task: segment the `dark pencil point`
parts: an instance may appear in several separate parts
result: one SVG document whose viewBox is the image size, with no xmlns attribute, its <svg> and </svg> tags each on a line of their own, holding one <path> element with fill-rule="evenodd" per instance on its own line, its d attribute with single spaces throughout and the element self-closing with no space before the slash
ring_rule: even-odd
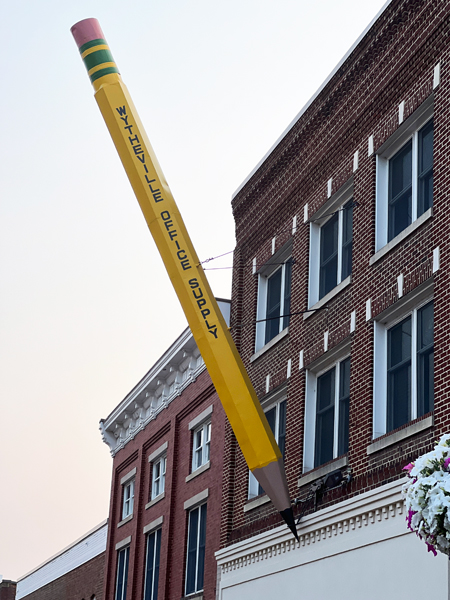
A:
<svg viewBox="0 0 450 600">
<path fill-rule="evenodd" d="M 288 508 L 280 512 L 281 515 L 290 529 L 294 535 L 297 541 L 299 541 L 293 511 L 291 507 Z"/>
</svg>

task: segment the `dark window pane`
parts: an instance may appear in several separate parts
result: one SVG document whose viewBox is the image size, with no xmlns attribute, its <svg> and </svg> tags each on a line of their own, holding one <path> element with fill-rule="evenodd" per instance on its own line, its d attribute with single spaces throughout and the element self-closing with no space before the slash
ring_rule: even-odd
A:
<svg viewBox="0 0 450 600">
<path fill-rule="evenodd" d="M 327 462 L 333 458 L 334 420 L 335 377 L 335 369 L 332 369 L 317 379 L 316 423 L 315 463 L 315 467 Z"/>
<path fill-rule="evenodd" d="M 389 162 L 389 187 L 388 202 L 389 206 L 388 219 L 388 242 L 392 239 L 408 226 L 412 221 L 412 143 L 410 140 Z"/>
<path fill-rule="evenodd" d="M 129 547 L 119 550 L 118 561 L 116 591 L 115 600 L 126 600 L 127 586 L 128 569 L 129 551 Z"/>
<path fill-rule="evenodd" d="M 418 409 L 418 417 L 434 409 L 434 363 L 433 302 L 431 302 L 418 311 L 418 337 L 417 344 L 418 350 L 417 357 Z"/>
<path fill-rule="evenodd" d="M 198 539 L 198 526 L 199 510 L 195 509 L 189 513 L 189 526 L 188 539 L 187 562 L 186 589 L 186 594 L 196 591 L 196 571 L 197 561 Z"/>
<path fill-rule="evenodd" d="M 147 544 L 146 567 L 145 579 L 144 600 L 157 600 L 159 573 L 160 554 L 161 536 L 161 528 L 147 537 Z"/>
<path fill-rule="evenodd" d="M 291 292 L 291 283 L 292 263 L 292 259 L 289 259 L 285 264 L 284 268 L 285 272 L 284 287 L 284 298 L 283 315 L 287 315 L 283 319 L 283 329 L 287 328 L 290 320 L 289 313 L 290 315 Z"/>
<path fill-rule="evenodd" d="M 419 169 L 418 192 L 418 217 L 432 206 L 433 200 L 433 121 L 429 121 L 419 132 Z"/>
<path fill-rule="evenodd" d="M 265 343 L 267 343 L 280 332 L 280 313 L 281 291 L 282 270 L 280 267 L 273 275 L 269 277 L 267 284 L 266 329 Z"/>
<path fill-rule="evenodd" d="M 337 213 L 327 221 L 320 229 L 320 266 L 319 289 L 319 299 L 321 298 L 334 288 L 337 284 L 338 250 L 338 215 Z"/>
<path fill-rule="evenodd" d="M 197 584 L 196 591 L 199 591 L 203 589 L 204 581 L 204 563 L 205 555 L 206 533 L 206 519 L 207 505 L 205 504 L 200 507 L 200 520 L 199 541 L 198 556 L 197 579 Z"/>
<path fill-rule="evenodd" d="M 284 460 L 285 450 L 286 423 L 286 401 L 284 401 L 279 404 L 279 412 L 278 433 L 278 437 L 277 441 L 282 455 Z"/>
<path fill-rule="evenodd" d="M 349 411 L 350 389 L 350 357 L 340 363 L 339 396 L 339 412 L 338 435 L 338 455 L 342 455 L 348 451 L 349 425 Z"/>
<path fill-rule="evenodd" d="M 352 268 L 352 236 L 353 214 L 353 199 L 343 207 L 343 233 L 342 256 L 342 269 L 341 280 L 343 280 L 351 274 Z"/>
<path fill-rule="evenodd" d="M 409 422 L 411 418 L 411 317 L 408 317 L 388 331 L 388 358 L 387 381 L 387 427 L 388 431 L 395 429 Z"/>
</svg>

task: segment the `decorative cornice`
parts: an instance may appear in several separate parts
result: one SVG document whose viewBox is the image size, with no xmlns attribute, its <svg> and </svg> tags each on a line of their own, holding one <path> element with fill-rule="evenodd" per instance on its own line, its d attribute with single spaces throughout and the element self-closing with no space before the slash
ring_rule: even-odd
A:
<svg viewBox="0 0 450 600">
<path fill-rule="evenodd" d="M 103 441 L 107 444 L 113 457 L 129 442 L 177 398 L 190 384 L 195 382 L 197 378 L 206 368 L 190 329 L 186 328 L 179 337 L 168 349 L 143 378 L 130 392 L 106 419 L 101 420 L 99 426 Z M 229 319 L 230 302 L 226 300 L 216 299 L 228 325 Z"/>
<path fill-rule="evenodd" d="M 258 535 L 218 551 L 216 557 L 220 574 L 224 575 L 230 572 L 248 567 L 258 562 L 264 561 L 279 555 L 297 551 L 317 543 L 326 544 L 328 540 L 359 530 L 376 526 L 382 522 L 403 514 L 404 510 L 404 502 L 401 496 L 401 490 L 404 480 L 400 479 L 317 512 L 303 518 L 298 527 L 299 543 L 295 540 L 290 532 L 284 525 L 272 530 Z"/>
</svg>

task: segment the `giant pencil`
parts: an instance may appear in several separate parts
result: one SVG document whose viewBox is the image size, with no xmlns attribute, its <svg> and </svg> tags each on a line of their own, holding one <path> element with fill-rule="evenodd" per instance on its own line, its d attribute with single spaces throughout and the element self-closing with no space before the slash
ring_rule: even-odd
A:
<svg viewBox="0 0 450 600">
<path fill-rule="evenodd" d="M 247 373 L 214 297 L 167 183 L 150 144 L 127 89 L 123 83 L 97 19 L 86 19 L 74 25 L 71 29 L 95 91 L 95 97 L 134 191 L 184 311 L 189 325 L 248 466 L 296 537 L 296 529 L 288 491 L 282 456 Z"/>
</svg>

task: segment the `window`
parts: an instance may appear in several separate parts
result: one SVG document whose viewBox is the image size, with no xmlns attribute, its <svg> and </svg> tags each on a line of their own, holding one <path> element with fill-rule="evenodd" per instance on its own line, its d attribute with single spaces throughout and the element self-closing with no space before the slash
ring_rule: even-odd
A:
<svg viewBox="0 0 450 600">
<path fill-rule="evenodd" d="M 260 349 L 288 327 L 289 322 L 291 295 L 292 257 L 290 257 L 293 243 L 289 243 L 281 250 L 274 255 L 259 272 L 256 339 L 256 350 Z"/>
<path fill-rule="evenodd" d="M 122 520 L 133 514 L 134 496 L 134 486 L 135 482 L 134 479 L 123 485 L 123 497 Z"/>
<path fill-rule="evenodd" d="M 161 529 L 158 529 L 147 536 L 146 551 L 145 583 L 144 594 L 144 600 L 157 600 L 158 594 L 159 567 L 160 563 Z"/>
<path fill-rule="evenodd" d="M 374 438 L 396 429 L 433 410 L 434 404 L 434 376 L 433 301 L 428 301 L 387 322 L 379 322 L 375 324 L 374 430 Z"/>
<path fill-rule="evenodd" d="M 320 466 L 348 452 L 349 428 L 350 374 L 350 356 L 340 359 L 335 359 L 316 371 L 307 370 L 306 410 L 305 408 L 305 454 L 304 471 Z"/>
<path fill-rule="evenodd" d="M 433 203 L 433 130 L 432 105 L 428 101 L 408 119 L 380 150 L 377 156 L 377 189 L 376 250 L 380 249 L 397 236 L 431 208 Z"/>
<path fill-rule="evenodd" d="M 207 421 L 193 431 L 193 447 L 192 468 L 193 472 L 209 461 L 210 457 L 211 422 L 212 421 Z"/>
<path fill-rule="evenodd" d="M 207 505 L 203 504 L 189 512 L 188 523 L 188 534 L 187 557 L 185 594 L 189 594 L 203 590 L 204 574 L 205 544 L 206 536 L 206 523 Z"/>
<path fill-rule="evenodd" d="M 352 196 L 352 186 L 350 181 L 338 191 L 314 216 L 311 222 L 310 239 L 310 268 L 309 291 L 309 307 L 313 305 L 320 300 L 350 276 L 352 269 L 353 222 L 353 212 L 354 202 Z"/>
<path fill-rule="evenodd" d="M 166 470 L 167 456 L 165 455 L 158 459 L 153 462 L 152 469 L 152 486 L 151 499 L 155 498 L 164 492 L 165 488 L 165 478 Z"/>
<path fill-rule="evenodd" d="M 286 400 L 283 400 L 271 406 L 265 413 L 267 419 L 284 459 L 285 453 L 286 420 Z M 264 490 L 255 477 L 250 471 L 249 473 L 249 492 L 248 497 L 251 498 L 264 494 Z"/>
<path fill-rule="evenodd" d="M 128 545 L 126 548 L 121 549 L 118 553 L 117 577 L 116 584 L 116 589 L 115 600 L 126 600 L 127 584 L 128 571 L 129 557 L 129 551 L 130 549 Z"/>
</svg>

